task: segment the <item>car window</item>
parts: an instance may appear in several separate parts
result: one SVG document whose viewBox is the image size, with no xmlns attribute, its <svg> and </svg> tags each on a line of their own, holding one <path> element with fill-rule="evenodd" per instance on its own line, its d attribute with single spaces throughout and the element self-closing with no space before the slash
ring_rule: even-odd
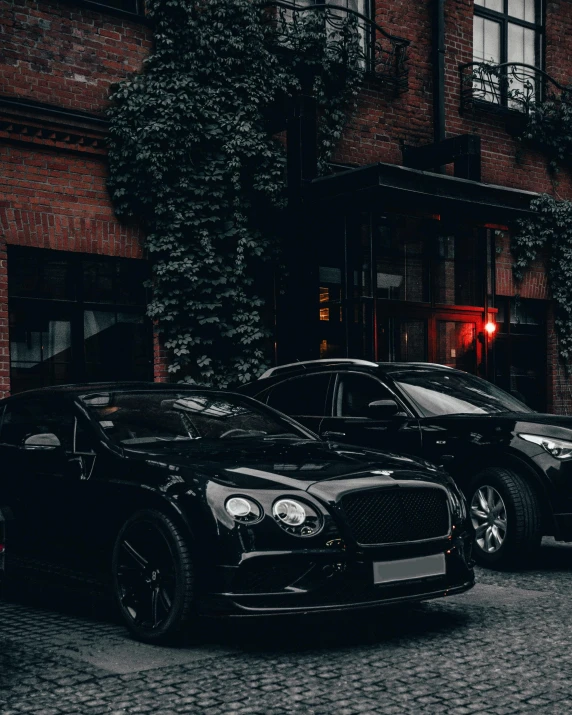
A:
<svg viewBox="0 0 572 715">
<path fill-rule="evenodd" d="M 339 376 L 335 402 L 335 415 L 346 417 L 372 417 L 368 406 L 372 401 L 387 399 L 395 399 L 390 390 L 376 379 L 367 375 L 356 373 L 346 373 Z"/>
<path fill-rule="evenodd" d="M 16 446 L 23 446 L 27 438 L 33 435 L 45 433 L 52 433 L 56 435 L 67 452 L 73 449 L 74 428 L 75 418 L 71 411 L 60 403 L 55 403 L 50 400 L 30 399 L 19 399 L 7 404 L 0 432 L 0 443 Z"/>
<path fill-rule="evenodd" d="M 271 388 L 267 400 L 267 404 L 275 409 L 290 415 L 315 416 L 323 416 L 325 412 L 326 400 L 330 377 L 330 373 L 323 373 L 289 379 Z"/>
<path fill-rule="evenodd" d="M 494 385 L 478 377 L 463 372 L 426 369 L 428 370 L 402 370 L 389 373 L 398 386 L 411 400 L 424 416 L 467 414 L 532 413 L 531 409 L 515 398 Z"/>
<path fill-rule="evenodd" d="M 203 444 L 229 439 L 317 439 L 314 435 L 292 421 L 280 416 L 253 400 L 230 393 L 177 391 L 160 391 L 104 392 L 87 394 L 79 397 L 91 415 L 97 422 L 109 440 L 121 446 L 143 448 L 147 445 L 154 449 L 163 446 L 167 448 L 175 442 L 177 448 L 195 447 L 200 449 Z"/>
</svg>

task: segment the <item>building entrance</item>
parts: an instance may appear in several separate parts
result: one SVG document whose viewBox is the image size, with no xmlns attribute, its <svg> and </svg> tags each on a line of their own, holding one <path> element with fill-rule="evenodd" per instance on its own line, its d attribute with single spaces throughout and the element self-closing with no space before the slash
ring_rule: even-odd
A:
<svg viewBox="0 0 572 715">
<path fill-rule="evenodd" d="M 440 216 L 377 215 L 368 213 L 351 220 L 346 217 L 342 231 L 333 227 L 319 255 L 320 326 L 320 357 L 359 357 L 380 361 L 426 361 L 444 364 L 483 376 L 487 374 L 484 326 L 487 301 L 487 274 L 486 229 L 442 220 Z"/>
</svg>

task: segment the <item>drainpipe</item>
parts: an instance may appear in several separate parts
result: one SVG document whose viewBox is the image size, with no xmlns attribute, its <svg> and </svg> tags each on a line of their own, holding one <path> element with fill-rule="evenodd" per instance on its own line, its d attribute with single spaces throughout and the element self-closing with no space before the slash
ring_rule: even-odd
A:
<svg viewBox="0 0 572 715">
<path fill-rule="evenodd" d="M 445 0 L 434 0 L 433 37 L 433 107 L 434 129 L 434 142 L 437 143 L 445 140 L 445 99 L 444 95 L 445 89 L 445 23 L 444 4 Z M 441 173 L 444 173 L 444 167 L 441 167 Z"/>
</svg>

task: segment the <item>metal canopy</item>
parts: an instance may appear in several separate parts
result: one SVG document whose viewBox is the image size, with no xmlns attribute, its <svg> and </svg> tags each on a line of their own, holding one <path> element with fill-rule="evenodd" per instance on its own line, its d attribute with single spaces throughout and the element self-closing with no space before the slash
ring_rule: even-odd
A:
<svg viewBox="0 0 572 715">
<path fill-rule="evenodd" d="M 379 163 L 340 172 L 331 176 L 318 178 L 303 183 L 304 197 L 310 204 L 335 202 L 337 206 L 351 209 L 384 211 L 391 210 L 400 212 L 421 211 L 433 214 L 461 214 L 463 218 L 482 224 L 491 223 L 505 224 L 534 214 L 530 207 L 531 201 L 538 197 L 536 193 L 495 185 L 384 163 Z"/>
</svg>

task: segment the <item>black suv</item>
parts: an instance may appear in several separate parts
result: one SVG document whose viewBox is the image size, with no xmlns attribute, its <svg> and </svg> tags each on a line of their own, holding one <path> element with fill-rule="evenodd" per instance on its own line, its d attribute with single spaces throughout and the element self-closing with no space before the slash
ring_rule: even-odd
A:
<svg viewBox="0 0 572 715">
<path fill-rule="evenodd" d="M 326 439 L 394 452 L 416 455 L 445 466 L 466 495 L 475 532 L 475 558 L 483 565 L 494 567 L 510 566 L 527 559 L 539 546 L 542 535 L 554 535 L 557 540 L 572 541 L 572 417 L 538 414 L 512 396 L 486 381 L 458 370 L 427 363 L 377 363 L 355 359 L 327 359 L 291 364 L 270 369 L 258 380 L 242 387 L 242 391 L 295 418 Z"/>
</svg>

